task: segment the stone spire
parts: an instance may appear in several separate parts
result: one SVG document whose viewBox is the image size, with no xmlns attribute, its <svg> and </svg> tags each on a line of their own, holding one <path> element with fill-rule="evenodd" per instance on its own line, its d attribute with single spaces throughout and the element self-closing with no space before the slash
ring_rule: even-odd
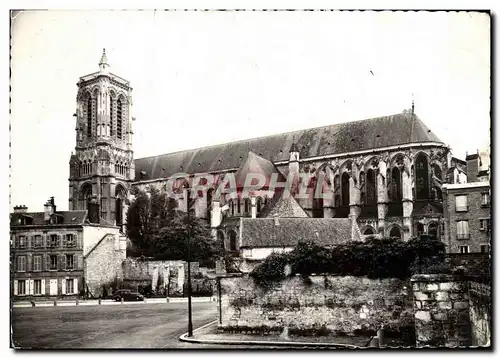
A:
<svg viewBox="0 0 500 358">
<path fill-rule="evenodd" d="M 99 66 L 101 70 L 102 71 L 106 70 L 107 67 L 109 67 L 107 56 L 105 48 L 103 48 L 103 52 L 99 63 Z"/>
</svg>

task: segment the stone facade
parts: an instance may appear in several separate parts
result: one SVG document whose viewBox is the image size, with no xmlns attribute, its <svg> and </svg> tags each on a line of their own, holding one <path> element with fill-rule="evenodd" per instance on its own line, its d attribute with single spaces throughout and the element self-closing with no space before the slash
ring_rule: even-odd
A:
<svg viewBox="0 0 500 358">
<path fill-rule="evenodd" d="M 99 65 L 100 71 L 81 77 L 78 83 L 76 118 L 76 140 L 75 153 L 71 154 L 70 162 L 69 193 L 69 208 L 73 210 L 87 210 L 91 200 L 98 204 L 98 216 L 107 223 L 114 225 L 122 226 L 125 221 L 125 215 L 126 201 L 130 187 L 130 183 L 134 180 L 135 172 L 132 145 L 132 89 L 128 81 L 109 72 L 106 53 L 104 51 Z"/>
<path fill-rule="evenodd" d="M 454 277 L 449 275 L 417 275 L 411 278 L 414 298 L 416 343 L 417 347 L 423 347 L 427 346 L 436 347 L 466 347 L 471 345 L 471 323 L 469 315 L 469 302 L 467 281 L 461 278 Z"/>
<path fill-rule="evenodd" d="M 443 185 L 444 199 L 443 203 L 444 208 L 445 236 L 443 240 L 447 247 L 447 252 L 454 253 L 485 253 L 490 251 L 491 231 L 491 224 L 490 187 L 489 182 L 471 182 L 473 183 Z"/>
<path fill-rule="evenodd" d="M 373 334 L 384 325 L 386 331 L 412 331 L 414 323 L 411 295 L 404 281 L 393 279 L 373 280 L 359 277 L 313 276 L 308 280 L 298 277 L 290 278 L 272 288 L 265 290 L 255 285 L 252 279 L 247 276 L 228 276 L 220 278 L 221 294 L 223 299 L 219 309 L 219 329 L 228 330 L 241 328 L 250 330 L 264 327 L 270 331 L 280 331 L 287 327 L 289 331 L 298 333 L 313 329 L 321 329 L 334 334 Z"/>
</svg>

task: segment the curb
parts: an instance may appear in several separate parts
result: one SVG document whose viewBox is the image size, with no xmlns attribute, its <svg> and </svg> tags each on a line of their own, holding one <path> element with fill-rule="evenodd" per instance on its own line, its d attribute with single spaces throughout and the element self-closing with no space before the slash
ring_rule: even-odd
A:
<svg viewBox="0 0 500 358">
<path fill-rule="evenodd" d="M 324 343 L 302 342 L 292 341 L 288 342 L 278 341 L 261 341 L 253 340 L 249 341 L 227 340 L 221 340 L 199 339 L 191 337 L 187 337 L 188 333 L 185 333 L 179 337 L 179 340 L 190 343 L 211 344 L 230 345 L 248 345 L 271 346 L 294 347 L 300 346 L 301 347 L 327 347 L 338 348 L 359 349 L 364 347 L 345 344 L 331 343 Z M 216 323 L 217 323 L 217 320 L 214 321 L 209 323 L 194 330 L 193 329 L 193 333 Z"/>
<path fill-rule="evenodd" d="M 90 300 L 92 301 L 79 300 L 77 304 L 76 301 L 64 301 L 66 300 L 56 301 L 43 301 L 35 302 L 35 305 L 29 302 L 13 303 L 11 307 L 14 308 L 22 308 L 45 307 L 52 307 L 57 306 L 57 307 L 80 306 L 96 306 L 103 305 L 107 306 L 111 305 L 132 304 L 165 304 L 186 303 L 188 298 L 155 298 L 153 299 L 147 299 L 143 301 L 133 301 L 117 302 L 113 300 L 102 300 L 100 304 L 98 300 Z M 214 296 L 210 297 L 202 298 L 193 298 L 192 301 L 194 303 L 200 303 L 217 302 L 217 298 Z M 57 302 L 57 304 L 53 303 Z"/>
</svg>

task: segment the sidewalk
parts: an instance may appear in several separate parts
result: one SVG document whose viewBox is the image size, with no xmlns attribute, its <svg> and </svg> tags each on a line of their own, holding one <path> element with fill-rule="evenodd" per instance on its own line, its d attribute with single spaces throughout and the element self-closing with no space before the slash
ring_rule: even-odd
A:
<svg viewBox="0 0 500 358">
<path fill-rule="evenodd" d="M 193 331 L 193 337 L 187 337 L 187 332 L 179 337 L 180 341 L 202 344 L 239 345 L 247 345 L 269 347 L 277 346 L 293 348 L 341 348 L 356 349 L 368 347 L 372 338 L 364 336 L 324 337 L 285 337 L 281 335 L 273 334 L 263 336 L 239 334 L 221 333 L 217 332 L 217 321 L 214 321 Z"/>
<path fill-rule="evenodd" d="M 147 298 L 143 301 L 131 301 L 119 302 L 109 299 L 103 299 L 99 301 L 98 299 L 90 300 L 58 300 L 34 301 L 36 307 L 51 307 L 55 306 L 54 302 L 56 302 L 56 306 L 74 306 L 78 305 L 83 306 L 110 305 L 132 304 L 177 303 L 187 303 L 187 297 L 171 297 L 169 298 Z M 192 302 L 217 302 L 217 298 L 213 296 L 211 297 L 192 297 Z M 18 301 L 13 303 L 13 308 L 22 308 L 33 307 L 31 301 Z"/>
</svg>

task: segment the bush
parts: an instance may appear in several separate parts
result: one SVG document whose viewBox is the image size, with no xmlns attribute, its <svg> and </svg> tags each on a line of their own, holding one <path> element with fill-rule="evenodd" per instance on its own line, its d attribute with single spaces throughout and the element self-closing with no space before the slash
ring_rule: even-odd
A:
<svg viewBox="0 0 500 358">
<path fill-rule="evenodd" d="M 256 283 L 262 286 L 267 286 L 280 281 L 286 277 L 285 268 L 288 263 L 291 268 L 291 274 L 299 274 L 305 277 L 315 274 L 332 274 L 344 276 L 365 276 L 373 279 L 390 278 L 408 279 L 414 273 L 442 273 L 449 272 L 449 268 L 445 264 L 445 247 L 443 243 L 427 236 L 423 236 L 406 242 L 395 238 L 370 238 L 363 242 L 353 241 L 338 245 L 330 249 L 318 245 L 313 242 L 300 242 L 292 252 L 285 254 L 272 254 L 261 264 L 254 268 L 250 275 Z"/>
</svg>

